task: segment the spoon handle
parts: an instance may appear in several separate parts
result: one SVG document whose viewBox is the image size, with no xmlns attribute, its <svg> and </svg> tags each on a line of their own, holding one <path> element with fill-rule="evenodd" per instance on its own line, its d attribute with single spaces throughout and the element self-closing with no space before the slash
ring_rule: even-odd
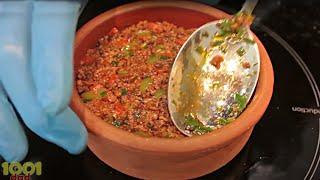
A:
<svg viewBox="0 0 320 180">
<path fill-rule="evenodd" d="M 253 11 L 255 7 L 258 2 L 258 0 L 246 0 L 240 12 L 244 12 L 249 15 L 252 14 Z"/>
</svg>

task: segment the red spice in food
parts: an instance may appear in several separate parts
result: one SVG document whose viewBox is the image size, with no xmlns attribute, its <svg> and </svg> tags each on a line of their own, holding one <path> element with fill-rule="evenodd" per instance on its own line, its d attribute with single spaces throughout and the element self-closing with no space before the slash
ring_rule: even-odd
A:
<svg viewBox="0 0 320 180">
<path fill-rule="evenodd" d="M 180 48 L 194 30 L 192 29 L 185 29 L 166 22 L 154 22 L 142 21 L 138 23 L 121 30 L 114 28 L 104 37 L 99 40 L 96 48 L 87 50 L 87 56 L 81 61 L 81 65 L 77 72 L 77 88 L 79 95 L 89 91 L 98 94 L 91 99 L 86 96 L 86 105 L 93 113 L 107 122 L 117 127 L 135 134 L 145 136 L 152 136 L 170 138 L 183 137 L 184 135 L 175 127 L 170 118 L 167 106 L 167 98 L 166 94 L 170 70 L 174 60 Z M 97 89 L 103 89 L 103 93 L 99 93 Z M 91 63 L 83 63 L 89 61 Z"/>
<path fill-rule="evenodd" d="M 224 59 L 221 55 L 218 55 L 214 56 L 212 60 L 211 59 L 210 64 L 214 66 L 218 69 L 220 69 L 221 64 L 224 60 Z"/>
<path fill-rule="evenodd" d="M 247 62 L 243 62 L 242 65 L 243 68 L 248 69 L 251 67 L 250 63 L 246 61 Z"/>
</svg>

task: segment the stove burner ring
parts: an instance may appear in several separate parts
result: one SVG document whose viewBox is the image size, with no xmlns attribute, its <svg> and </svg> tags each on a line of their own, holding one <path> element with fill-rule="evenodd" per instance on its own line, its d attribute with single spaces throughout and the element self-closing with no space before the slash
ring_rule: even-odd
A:
<svg viewBox="0 0 320 180">
<path fill-rule="evenodd" d="M 281 45 L 293 56 L 295 61 L 296 61 L 303 71 L 307 78 L 312 88 L 316 102 L 317 107 L 320 107 L 319 98 L 320 100 L 320 93 L 319 88 L 312 74 L 306 64 L 298 54 L 283 38 L 266 26 L 260 23 L 256 26 L 266 33 L 275 40 Z M 304 178 L 304 180 L 312 180 L 313 177 L 316 172 L 320 162 L 320 154 L 319 150 L 320 146 L 320 117 L 318 125 L 319 123 L 318 139 L 317 146 L 315 152 L 314 157 L 308 171 L 307 172 Z"/>
</svg>

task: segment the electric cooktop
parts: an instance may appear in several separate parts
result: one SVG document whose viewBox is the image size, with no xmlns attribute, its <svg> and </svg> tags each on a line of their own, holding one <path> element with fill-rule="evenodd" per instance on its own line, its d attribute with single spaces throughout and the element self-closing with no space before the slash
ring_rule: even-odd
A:
<svg viewBox="0 0 320 180">
<path fill-rule="evenodd" d="M 273 1 L 261 0 L 255 11 L 257 18 L 252 29 L 264 44 L 272 61 L 275 73 L 275 81 L 273 97 L 265 114 L 254 130 L 250 139 L 243 150 L 227 165 L 216 171 L 198 179 L 206 179 L 231 180 L 235 179 L 246 180 L 271 180 L 275 179 L 306 180 L 320 180 L 320 151 L 319 147 L 320 141 L 320 93 L 318 85 L 320 81 L 320 63 L 319 59 L 320 45 L 320 0 L 300 0 L 292 1 L 278 0 Z M 79 156 L 73 156 L 61 149 L 41 139 L 27 129 L 30 147 L 29 153 L 25 161 L 42 161 L 42 176 L 32 176 L 32 180 L 81 179 L 95 180 L 102 179 L 128 179 L 132 178 L 113 169 L 102 162 L 88 149 Z M 79 27 L 97 15 L 109 9 L 132 1 L 114 0 L 103 1 L 99 0 L 91 0 L 79 19 Z M 242 1 L 222 0 L 214 6 L 232 14 L 241 8 Z M 4 179 L 9 177 L 0 177 Z"/>
</svg>

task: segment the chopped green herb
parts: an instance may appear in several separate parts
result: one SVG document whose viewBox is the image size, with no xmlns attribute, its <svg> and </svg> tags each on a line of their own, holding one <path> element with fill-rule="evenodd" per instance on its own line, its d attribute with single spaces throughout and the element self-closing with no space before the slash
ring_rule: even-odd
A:
<svg viewBox="0 0 320 180">
<path fill-rule="evenodd" d="M 196 53 L 197 51 L 200 55 L 201 54 L 204 52 L 204 48 L 202 46 L 198 46 L 196 49 Z"/>
<path fill-rule="evenodd" d="M 241 47 L 236 51 L 239 56 L 242 57 L 246 52 L 244 48 L 242 47 Z"/>
<path fill-rule="evenodd" d="M 157 99 L 161 98 L 164 94 L 165 96 L 165 90 L 163 89 L 159 89 L 155 92 L 154 97 L 156 97 Z"/>
<path fill-rule="evenodd" d="M 117 72 L 119 75 L 124 75 L 128 74 L 128 71 L 121 69 Z"/>
<path fill-rule="evenodd" d="M 201 125 L 201 123 L 190 115 L 189 115 L 185 117 L 185 125 L 190 126 L 190 128 L 194 129 L 199 126 Z"/>
<path fill-rule="evenodd" d="M 236 92 L 234 99 L 235 97 L 235 100 L 239 107 L 240 111 L 241 111 L 245 108 L 247 101 L 247 97 L 245 95 L 241 95 L 237 93 Z"/>
<path fill-rule="evenodd" d="M 255 41 L 248 38 L 245 38 L 243 39 L 246 43 L 251 44 L 255 44 Z"/>
<path fill-rule="evenodd" d="M 97 90 L 97 92 L 100 98 L 105 97 L 107 94 L 107 92 L 105 88 L 101 88 Z"/>
<path fill-rule="evenodd" d="M 151 54 L 148 59 L 147 62 L 149 64 L 155 64 L 158 60 L 158 58 L 156 54 Z"/>
<path fill-rule="evenodd" d="M 231 34 L 233 34 L 229 31 L 220 30 L 219 34 L 217 35 L 220 36 L 221 36 L 225 38 L 226 37 L 230 35 Z"/>
<path fill-rule="evenodd" d="M 141 43 L 141 48 L 146 49 L 148 45 L 146 42 L 142 44 Z"/>
<path fill-rule="evenodd" d="M 115 120 L 112 122 L 112 126 L 113 125 L 116 127 L 120 127 L 122 124 L 122 122 L 117 120 Z"/>
<path fill-rule="evenodd" d="M 223 20 L 219 25 L 220 29 L 224 31 L 225 32 L 230 32 L 232 30 L 231 27 L 231 20 L 227 19 Z"/>
<path fill-rule="evenodd" d="M 223 44 L 219 46 L 219 50 L 223 53 L 226 53 L 228 48 L 228 45 L 227 44 Z"/>
<path fill-rule="evenodd" d="M 132 57 L 134 54 L 132 50 L 127 50 L 129 51 L 125 51 L 127 52 L 125 53 L 127 57 Z"/>
<path fill-rule="evenodd" d="M 130 45 L 126 45 L 122 50 L 124 51 L 126 57 L 130 57 L 133 56 L 133 50 L 132 50 Z"/>
<path fill-rule="evenodd" d="M 150 77 L 143 79 L 140 85 L 140 91 L 143 93 L 145 93 L 149 87 L 150 86 L 152 85 L 153 81 Z"/>
<path fill-rule="evenodd" d="M 121 96 L 123 96 L 127 95 L 128 92 L 126 88 L 122 88 L 121 91 Z"/>
<path fill-rule="evenodd" d="M 160 58 L 160 60 L 166 60 L 170 58 L 167 56 L 161 55 Z"/>
<path fill-rule="evenodd" d="M 95 99 L 96 98 L 96 94 L 92 91 L 87 91 L 89 92 L 85 92 L 81 94 L 82 101 L 85 102 L 83 103 L 89 102 Z"/>
<path fill-rule="evenodd" d="M 112 61 L 111 64 L 112 66 L 117 67 L 119 63 L 119 61 Z"/>
<path fill-rule="evenodd" d="M 219 124 L 222 125 L 226 125 L 232 122 L 234 120 L 230 118 L 222 118 L 220 119 L 219 120 Z"/>
<path fill-rule="evenodd" d="M 204 126 L 200 126 L 196 129 L 196 133 L 197 131 L 198 133 L 203 134 L 208 133 L 212 131 L 212 128 Z"/>
<path fill-rule="evenodd" d="M 224 41 L 213 41 L 209 44 L 213 47 L 215 47 L 220 45 L 224 43 Z"/>
<path fill-rule="evenodd" d="M 164 50 L 165 48 L 163 44 L 160 44 L 155 47 L 157 50 Z"/>
<path fill-rule="evenodd" d="M 212 128 L 204 126 L 200 121 L 194 118 L 190 115 L 189 115 L 185 117 L 185 124 L 187 127 L 188 128 L 194 132 L 194 133 L 199 134 L 204 134 L 212 131 Z"/>
</svg>

